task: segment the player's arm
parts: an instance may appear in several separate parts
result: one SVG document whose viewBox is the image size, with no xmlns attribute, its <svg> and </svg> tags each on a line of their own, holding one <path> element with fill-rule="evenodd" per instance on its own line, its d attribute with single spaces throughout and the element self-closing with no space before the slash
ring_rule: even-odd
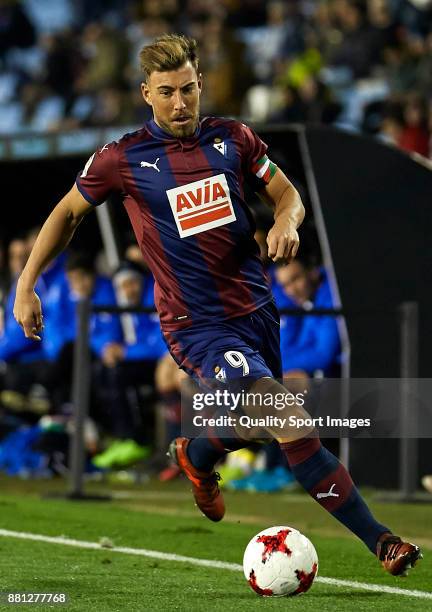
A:
<svg viewBox="0 0 432 612">
<path fill-rule="evenodd" d="M 278 168 L 268 184 L 258 193 L 263 201 L 274 209 L 274 224 L 267 235 L 268 255 L 273 261 L 288 264 L 295 256 L 299 246 L 299 239 L 297 231 L 304 218 L 305 210 L 298 192 L 283 172 Z"/>
<path fill-rule="evenodd" d="M 42 317 L 41 306 L 39 298 L 34 290 L 37 281 L 40 275 L 49 263 L 66 248 L 80 222 L 94 207 L 85 199 L 75 185 L 55 207 L 45 222 L 39 234 L 25 267 L 18 280 L 14 308 L 14 317 L 23 328 L 25 336 L 34 340 L 41 340 L 37 334 L 42 330 Z"/>
</svg>

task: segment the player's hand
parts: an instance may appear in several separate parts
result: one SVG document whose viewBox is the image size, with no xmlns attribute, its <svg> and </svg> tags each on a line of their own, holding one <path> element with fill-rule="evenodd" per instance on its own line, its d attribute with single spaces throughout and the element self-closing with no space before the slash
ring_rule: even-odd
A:
<svg viewBox="0 0 432 612">
<path fill-rule="evenodd" d="M 268 252 L 268 256 L 273 262 L 277 263 L 288 264 L 293 260 L 297 252 L 299 245 L 299 237 L 296 229 L 293 225 L 289 225 L 276 222 L 270 230 L 267 237 Z"/>
<path fill-rule="evenodd" d="M 22 289 L 18 281 L 13 312 L 15 318 L 18 323 L 23 329 L 25 337 L 39 342 L 42 338 L 38 335 L 43 329 L 43 318 L 40 299 L 34 290 Z"/>
</svg>

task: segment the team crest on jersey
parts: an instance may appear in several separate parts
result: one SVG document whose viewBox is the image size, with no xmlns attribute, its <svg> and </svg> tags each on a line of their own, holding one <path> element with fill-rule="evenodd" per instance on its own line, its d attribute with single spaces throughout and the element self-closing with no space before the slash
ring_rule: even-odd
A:
<svg viewBox="0 0 432 612">
<path fill-rule="evenodd" d="M 219 138 L 215 138 L 214 141 L 213 147 L 226 158 L 227 148 L 227 147 L 224 141 L 223 141 Z"/>
<path fill-rule="evenodd" d="M 225 174 L 220 174 L 171 189 L 166 191 L 180 236 L 184 238 L 231 223 L 236 219 Z"/>
</svg>

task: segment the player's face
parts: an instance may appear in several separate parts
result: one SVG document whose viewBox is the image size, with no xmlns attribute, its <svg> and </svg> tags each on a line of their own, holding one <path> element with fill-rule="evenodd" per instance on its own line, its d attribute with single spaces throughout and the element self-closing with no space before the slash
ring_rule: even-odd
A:
<svg viewBox="0 0 432 612">
<path fill-rule="evenodd" d="M 199 119 L 199 100 L 202 86 L 201 75 L 197 75 L 192 63 L 188 62 L 177 70 L 160 72 L 155 71 L 150 74 L 147 83 L 141 83 L 141 89 L 144 100 L 152 107 L 155 122 L 167 132 L 178 138 L 187 137 L 193 135 L 197 127 Z"/>
<path fill-rule="evenodd" d="M 301 305 L 312 298 L 315 287 L 315 281 L 317 274 L 315 270 L 308 270 L 299 261 L 294 261 L 288 265 L 277 269 L 276 273 L 277 281 L 282 287 L 285 293 L 298 304 Z"/>
</svg>

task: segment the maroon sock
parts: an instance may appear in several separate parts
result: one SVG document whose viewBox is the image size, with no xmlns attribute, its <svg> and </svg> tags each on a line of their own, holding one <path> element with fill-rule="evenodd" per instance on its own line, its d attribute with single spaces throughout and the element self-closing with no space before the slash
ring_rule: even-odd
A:
<svg viewBox="0 0 432 612">
<path fill-rule="evenodd" d="M 315 436 L 307 437 L 294 442 L 281 444 L 281 448 L 285 454 L 291 469 L 297 480 L 311 496 L 316 501 L 362 540 L 375 555 L 376 553 L 376 545 L 381 534 L 390 530 L 376 521 L 359 493 L 346 469 L 333 454 L 323 447 L 315 431 Z"/>
</svg>

